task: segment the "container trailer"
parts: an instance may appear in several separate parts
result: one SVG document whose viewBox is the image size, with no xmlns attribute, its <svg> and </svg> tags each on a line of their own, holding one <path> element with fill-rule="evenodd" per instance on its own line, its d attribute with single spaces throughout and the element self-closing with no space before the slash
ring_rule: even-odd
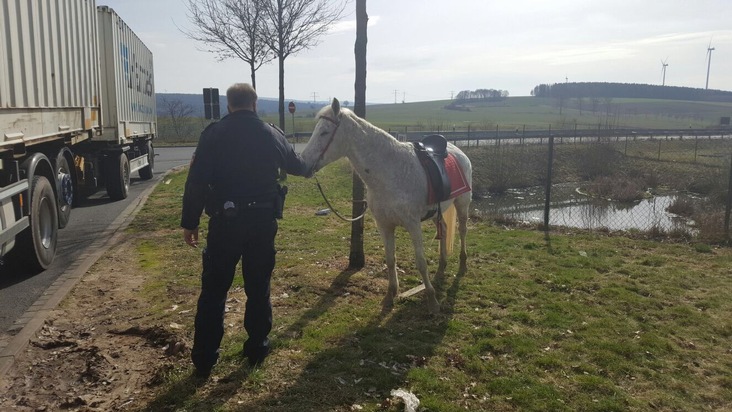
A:
<svg viewBox="0 0 732 412">
<path fill-rule="evenodd" d="M 111 201 L 127 198 L 131 173 L 138 173 L 141 179 L 153 178 L 154 156 L 153 141 L 156 135 L 156 117 L 153 57 L 150 51 L 112 8 L 96 5 L 94 0 L 45 0 L 24 2 L 0 1 L 0 21 L 8 25 L 0 31 L 0 262 L 14 248 L 13 254 L 38 270 L 46 269 L 54 260 L 59 230 L 68 224 L 75 201 L 104 187 Z"/>
</svg>

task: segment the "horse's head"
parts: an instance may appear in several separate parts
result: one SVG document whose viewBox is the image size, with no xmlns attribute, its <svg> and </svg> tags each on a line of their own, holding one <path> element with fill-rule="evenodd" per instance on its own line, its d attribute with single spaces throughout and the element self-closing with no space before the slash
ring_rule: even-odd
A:
<svg viewBox="0 0 732 412">
<path fill-rule="evenodd" d="M 313 132 L 306 146 L 301 155 L 308 168 L 307 177 L 311 176 L 316 172 L 326 165 L 344 156 L 338 137 L 342 117 L 344 113 L 341 110 L 339 102 L 335 97 L 330 105 L 320 110 L 317 116 L 317 122 Z"/>
</svg>

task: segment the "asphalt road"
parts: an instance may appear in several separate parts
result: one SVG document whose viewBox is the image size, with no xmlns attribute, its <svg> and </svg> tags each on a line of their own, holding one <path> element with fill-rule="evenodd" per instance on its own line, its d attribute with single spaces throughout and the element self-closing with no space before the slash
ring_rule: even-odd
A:
<svg viewBox="0 0 732 412">
<path fill-rule="evenodd" d="M 110 235 L 107 230 L 119 215 L 131 204 L 139 203 L 141 195 L 145 190 L 159 181 L 165 172 L 175 167 L 188 164 L 194 149 L 193 147 L 155 147 L 156 154 L 153 179 L 144 181 L 134 176 L 131 181 L 128 197 L 120 201 L 110 201 L 103 189 L 94 195 L 81 201 L 72 211 L 71 220 L 67 227 L 59 231 L 57 254 L 52 266 L 40 273 L 33 273 L 14 262 L 11 256 L 0 268 L 0 334 L 16 327 L 15 323 L 46 290 L 60 276 L 78 259 L 86 249 L 101 237 Z"/>
</svg>

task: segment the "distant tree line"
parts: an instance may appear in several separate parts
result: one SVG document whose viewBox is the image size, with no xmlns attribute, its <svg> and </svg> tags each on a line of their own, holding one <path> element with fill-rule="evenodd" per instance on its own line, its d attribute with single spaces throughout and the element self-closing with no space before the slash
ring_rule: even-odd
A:
<svg viewBox="0 0 732 412">
<path fill-rule="evenodd" d="M 488 89 L 477 89 L 473 91 L 469 90 L 460 91 L 455 98 L 455 103 L 459 104 L 464 103 L 480 101 L 501 101 L 506 99 L 509 95 L 508 91 L 504 90 Z"/>
<path fill-rule="evenodd" d="M 531 96 L 562 99 L 575 98 L 641 98 L 698 101 L 732 102 L 732 92 L 719 90 L 709 90 L 697 88 L 628 83 L 584 82 L 571 83 L 540 84 L 534 87 L 531 92 Z"/>
<path fill-rule="evenodd" d="M 460 91 L 450 103 L 444 107 L 444 109 L 462 111 L 470 111 L 470 107 L 465 104 L 484 102 L 499 102 L 507 99 L 509 95 L 508 91 L 504 90 L 488 89 L 477 89 L 473 91 L 469 90 Z"/>
</svg>

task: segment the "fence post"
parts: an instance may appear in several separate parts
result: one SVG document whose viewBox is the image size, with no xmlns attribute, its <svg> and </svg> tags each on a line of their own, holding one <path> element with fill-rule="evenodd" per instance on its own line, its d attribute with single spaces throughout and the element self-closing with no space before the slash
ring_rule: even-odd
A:
<svg viewBox="0 0 732 412">
<path fill-rule="evenodd" d="M 730 213 L 732 209 L 732 156 L 730 156 L 730 173 L 728 185 L 727 202 L 726 201 L 725 215 L 724 228 L 725 236 L 728 243 L 730 239 Z"/>
<path fill-rule="evenodd" d="M 551 125 L 548 131 L 550 131 L 548 151 L 547 181 L 546 183 L 545 196 L 544 221 L 544 229 L 548 234 L 549 228 L 550 200 L 551 196 L 552 176 L 553 157 L 554 143 L 554 137 L 551 131 Z"/>
<path fill-rule="evenodd" d="M 525 127 L 526 129 L 525 123 L 522 127 L 521 144 L 523 145 L 525 142 Z"/>
<path fill-rule="evenodd" d="M 698 136 L 699 135 L 695 136 L 694 154 L 694 163 L 698 162 L 697 161 L 697 154 L 698 140 Z"/>
<path fill-rule="evenodd" d="M 659 139 L 658 149 L 657 160 L 660 161 L 661 153 L 661 143 L 663 142 Z"/>
</svg>

